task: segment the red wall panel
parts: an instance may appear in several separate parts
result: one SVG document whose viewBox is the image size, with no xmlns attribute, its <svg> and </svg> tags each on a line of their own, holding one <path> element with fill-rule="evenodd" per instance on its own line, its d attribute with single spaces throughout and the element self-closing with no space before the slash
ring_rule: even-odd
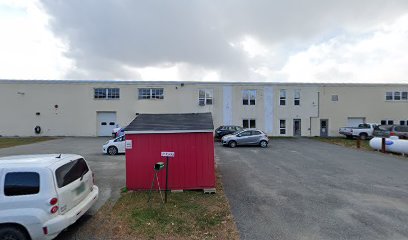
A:
<svg viewBox="0 0 408 240">
<path fill-rule="evenodd" d="M 171 134 L 126 134 L 126 140 L 132 140 L 132 149 L 126 149 L 126 184 L 128 189 L 133 190 L 146 190 L 150 188 L 154 172 L 153 167 L 156 162 L 166 162 L 166 158 L 161 157 L 161 152 L 175 152 L 175 158 L 170 158 L 169 169 L 169 189 L 194 189 L 215 188 L 215 183 L 214 150 L 213 133 L 173 133 Z M 159 172 L 159 180 L 161 189 L 165 189 L 165 168 Z"/>
</svg>

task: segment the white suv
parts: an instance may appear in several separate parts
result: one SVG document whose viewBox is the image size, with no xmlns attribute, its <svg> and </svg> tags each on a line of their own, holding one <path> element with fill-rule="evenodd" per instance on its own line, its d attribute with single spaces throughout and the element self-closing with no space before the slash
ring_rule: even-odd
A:
<svg viewBox="0 0 408 240">
<path fill-rule="evenodd" d="M 78 155 L 68 154 L 54 154 L 52 155 L 27 155 L 6 157 L 0 158 L 0 239 L 14 239 L 19 240 L 34 239 L 53 239 L 63 230 L 75 222 L 94 204 L 98 197 L 98 188 L 94 183 L 94 176 L 83 157 Z"/>
</svg>

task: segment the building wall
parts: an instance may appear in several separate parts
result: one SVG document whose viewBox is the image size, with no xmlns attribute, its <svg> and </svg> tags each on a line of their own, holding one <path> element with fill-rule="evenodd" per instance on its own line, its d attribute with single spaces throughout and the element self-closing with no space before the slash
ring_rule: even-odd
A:
<svg viewBox="0 0 408 240">
<path fill-rule="evenodd" d="M 338 136 L 338 129 L 347 125 L 348 118 L 358 117 L 361 118 L 365 118 L 366 123 L 381 123 L 381 120 L 393 120 L 395 124 L 399 124 L 400 120 L 408 121 L 408 101 L 404 100 L 398 101 L 386 101 L 385 96 L 386 92 L 404 91 L 408 93 L 408 85 L 393 85 L 389 86 L 363 86 L 359 87 L 347 86 L 322 86 L 320 89 L 320 119 L 329 119 L 329 136 Z M 316 120 L 313 134 L 319 135 L 319 124 Z M 332 95 L 338 95 L 338 101 L 332 101 Z"/>
<path fill-rule="evenodd" d="M 393 120 L 397 124 L 402 120 L 408 120 L 408 101 L 385 101 L 385 95 L 386 91 L 408 91 L 408 84 L 393 85 L 383 84 L 372 85 L 368 84 L 311 84 L 267 83 L 238 83 L 184 82 L 136 82 L 114 81 L 15 81 L 0 80 L 0 136 L 35 136 L 34 126 L 41 126 L 43 131 L 40 135 L 55 136 L 97 136 L 97 112 L 116 112 L 118 124 L 125 126 L 136 117 L 136 113 L 169 113 L 212 112 L 215 128 L 221 125 L 232 124 L 242 126 L 243 119 L 255 119 L 257 128 L 266 131 L 269 135 L 280 136 L 293 136 L 293 119 L 301 119 L 301 136 L 320 136 L 320 119 L 329 119 L 329 136 L 338 136 L 338 128 L 347 125 L 347 117 L 363 117 L 368 122 L 380 123 L 381 120 Z M 138 100 L 138 88 L 151 88 L 164 88 L 164 100 Z M 120 99 L 114 100 L 94 100 L 94 88 L 106 88 L 120 88 Z M 213 89 L 213 105 L 199 106 L 198 101 L 198 89 Z M 256 90 L 256 98 L 255 105 L 242 105 L 243 90 Z M 286 106 L 280 106 L 279 100 L 281 88 L 286 90 Z M 294 106 L 294 89 L 300 90 L 300 106 Z M 279 124 L 280 119 L 286 120 L 286 134 L 280 134 Z M 338 101 L 332 101 L 332 95 L 338 95 Z"/>
</svg>

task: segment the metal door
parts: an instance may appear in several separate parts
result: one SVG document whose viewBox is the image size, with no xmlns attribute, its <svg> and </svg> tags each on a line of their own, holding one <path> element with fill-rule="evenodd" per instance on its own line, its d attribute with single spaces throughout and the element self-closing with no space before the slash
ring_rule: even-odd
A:
<svg viewBox="0 0 408 240">
<path fill-rule="evenodd" d="M 294 119 L 293 122 L 293 135 L 296 136 L 301 136 L 301 119 Z"/>
<path fill-rule="evenodd" d="M 97 112 L 98 136 L 112 136 L 112 131 L 116 126 L 116 112 Z"/>
<path fill-rule="evenodd" d="M 328 122 L 330 122 L 326 119 L 321 119 L 320 122 L 320 136 L 323 137 L 328 137 Z"/>
</svg>

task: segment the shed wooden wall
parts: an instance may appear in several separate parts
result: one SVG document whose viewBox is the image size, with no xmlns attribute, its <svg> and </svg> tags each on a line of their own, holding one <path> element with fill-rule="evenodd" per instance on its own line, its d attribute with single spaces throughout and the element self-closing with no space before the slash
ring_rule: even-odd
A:
<svg viewBox="0 0 408 240">
<path fill-rule="evenodd" d="M 161 156 L 161 152 L 175 152 L 175 158 L 170 158 L 169 171 L 169 189 L 177 190 L 181 190 L 215 188 L 215 182 L 214 142 L 213 138 L 213 133 L 182 133 L 160 134 L 126 134 L 126 140 L 132 140 L 132 149 L 126 149 L 126 184 L 128 189 L 133 190 L 149 190 L 154 173 L 153 169 L 155 162 L 166 162 L 165 158 Z M 165 184 L 165 168 L 159 172 L 160 187 L 164 190 Z"/>
</svg>

